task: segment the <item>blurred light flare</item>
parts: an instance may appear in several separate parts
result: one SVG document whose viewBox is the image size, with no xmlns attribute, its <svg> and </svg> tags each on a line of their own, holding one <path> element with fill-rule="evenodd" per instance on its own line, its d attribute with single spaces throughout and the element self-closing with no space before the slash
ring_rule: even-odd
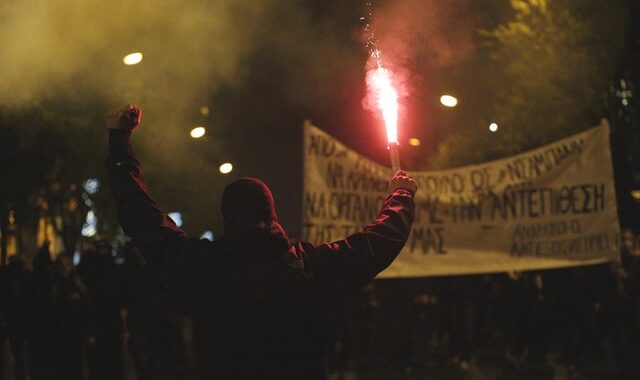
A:
<svg viewBox="0 0 640 380">
<path fill-rule="evenodd" d="M 489 127 L 489 130 L 492 132 L 496 132 L 498 129 L 499 128 L 497 123 L 491 123 Z"/>
<path fill-rule="evenodd" d="M 409 141 L 409 145 L 413 146 L 415 147 L 420 146 L 421 142 L 420 139 L 416 138 L 410 138 Z"/>
<path fill-rule="evenodd" d="M 96 235 L 97 231 L 98 218 L 93 210 L 90 210 L 87 214 L 86 218 L 81 231 L 82 236 L 89 237 Z"/>
<path fill-rule="evenodd" d="M 206 117 L 210 115 L 210 109 L 206 106 L 202 106 L 201 108 L 200 106 L 200 111 L 201 115 Z"/>
<path fill-rule="evenodd" d="M 181 227 L 183 223 L 182 216 L 183 215 L 179 212 L 172 212 L 167 215 L 175 222 L 175 223 L 177 227 Z"/>
<path fill-rule="evenodd" d="M 95 178 L 91 178 L 86 180 L 83 184 L 84 190 L 90 195 L 92 195 L 98 192 L 100 187 L 100 181 Z"/>
<path fill-rule="evenodd" d="M 190 135 L 192 138 L 196 139 L 200 138 L 204 136 L 206 132 L 206 130 L 204 127 L 200 126 L 191 130 Z"/>
<path fill-rule="evenodd" d="M 215 236 L 213 232 L 209 230 L 205 231 L 204 231 L 200 237 L 201 239 L 205 239 L 211 241 L 213 241 Z"/>
<path fill-rule="evenodd" d="M 76 251 L 75 251 L 73 255 L 73 257 L 72 262 L 74 267 L 79 265 L 81 261 L 81 256 L 80 252 Z"/>
<path fill-rule="evenodd" d="M 446 107 L 452 108 L 457 106 L 458 102 L 457 98 L 451 95 L 442 95 L 440 98 L 440 103 Z"/>
<path fill-rule="evenodd" d="M 123 63 L 126 65 L 135 65 L 141 62 L 143 58 L 143 54 L 140 52 L 135 52 L 127 55 L 123 58 Z"/>
<path fill-rule="evenodd" d="M 640 190 L 632 190 L 631 193 L 631 197 L 635 200 L 636 200 L 640 201 Z"/>
<path fill-rule="evenodd" d="M 226 174 L 230 173 L 233 169 L 233 165 L 230 163 L 223 163 L 219 168 L 220 173 L 225 174 Z"/>
</svg>

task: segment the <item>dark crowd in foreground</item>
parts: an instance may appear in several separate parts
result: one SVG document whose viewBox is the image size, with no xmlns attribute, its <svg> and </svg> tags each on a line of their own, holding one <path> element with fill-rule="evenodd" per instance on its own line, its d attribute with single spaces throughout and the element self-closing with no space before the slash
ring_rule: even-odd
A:
<svg viewBox="0 0 640 380">
<path fill-rule="evenodd" d="M 335 310 L 330 317 L 333 334 L 326 355 L 326 366 L 331 379 L 356 374 L 356 378 L 476 378 L 484 370 L 488 378 L 552 378 L 562 371 L 562 378 L 623 379 L 640 379 L 640 258 L 623 251 L 621 265 L 608 264 L 533 272 L 411 279 L 376 280 Z M 0 268 L 0 379 L 194 379 L 197 372 L 197 360 L 192 343 L 194 331 L 191 319 L 176 308 L 156 274 L 148 270 L 138 251 L 129 244 L 116 251 L 105 241 L 95 241 L 75 266 L 70 256 L 60 255 L 53 261 L 47 246 L 43 246 L 29 263 L 20 255 L 10 257 L 9 264 Z"/>
</svg>

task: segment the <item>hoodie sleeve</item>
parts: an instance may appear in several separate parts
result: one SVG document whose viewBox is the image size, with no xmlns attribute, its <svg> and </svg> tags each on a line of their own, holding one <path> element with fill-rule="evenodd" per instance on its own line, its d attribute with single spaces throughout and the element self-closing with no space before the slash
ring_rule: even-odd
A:
<svg viewBox="0 0 640 380">
<path fill-rule="evenodd" d="M 299 250 L 304 260 L 305 266 L 321 287 L 331 293 L 355 290 L 363 286 L 391 264 L 403 248 L 409 237 L 414 216 L 413 194 L 407 190 L 397 189 L 385 199 L 384 205 L 374 222 L 368 225 L 361 231 L 351 235 L 343 240 L 316 245 L 304 242 L 299 246 Z"/>
<path fill-rule="evenodd" d="M 163 271 L 163 277 L 178 286 L 183 287 L 194 280 L 203 276 L 200 272 L 205 270 L 208 241 L 190 238 L 176 224 L 167 214 L 162 211 L 154 200 L 149 196 L 144 176 L 129 142 L 130 138 L 130 132 L 121 130 L 109 130 L 109 156 L 105 163 L 109 174 L 109 179 L 118 214 L 118 220 L 126 235 L 132 238 L 137 247 L 141 250 L 148 264 L 161 267 Z"/>
</svg>

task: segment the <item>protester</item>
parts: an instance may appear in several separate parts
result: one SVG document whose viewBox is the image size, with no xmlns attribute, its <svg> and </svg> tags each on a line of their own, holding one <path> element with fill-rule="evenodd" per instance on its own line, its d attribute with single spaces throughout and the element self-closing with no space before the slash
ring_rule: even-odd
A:
<svg viewBox="0 0 640 380">
<path fill-rule="evenodd" d="M 100 240 L 95 243 L 94 249 L 87 252 L 83 258 L 86 262 L 82 267 L 83 271 L 82 276 L 85 280 L 90 296 L 88 307 L 88 360 L 91 379 L 120 379 L 124 376 L 123 361 L 122 328 L 121 311 L 123 307 L 123 299 L 120 289 L 115 260 L 112 254 L 112 247 L 106 240 Z"/>
<path fill-rule="evenodd" d="M 31 362 L 32 379 L 51 379 L 53 375 L 52 371 L 53 339 L 53 333 L 54 327 L 51 318 L 53 312 L 54 298 L 53 294 L 54 290 L 54 282 L 53 263 L 49 249 L 50 245 L 50 241 L 45 241 L 43 245 L 38 251 L 33 261 L 33 283 L 30 297 L 31 309 L 30 319 L 29 350 Z"/>
<path fill-rule="evenodd" d="M 226 235 L 217 241 L 189 239 L 148 195 L 144 178 L 129 143 L 130 133 L 140 122 L 141 112 L 136 106 L 129 105 L 110 114 L 108 118 L 110 153 L 107 165 L 121 225 L 142 251 L 149 264 L 163 271 L 166 280 L 194 315 L 200 368 L 202 378 L 325 378 L 323 352 L 327 338 L 326 313 L 331 312 L 331 302 L 363 286 L 391 263 L 406 243 L 413 219 L 413 196 L 417 188 L 415 182 L 399 171 L 391 180 L 389 186 L 390 193 L 376 221 L 344 240 L 316 245 L 304 242 L 293 246 L 278 221 L 271 192 L 263 182 L 252 178 L 239 179 L 228 185 L 223 194 L 221 207 Z"/>
<path fill-rule="evenodd" d="M 7 336 L 13 357 L 14 367 L 13 365 L 14 377 L 17 380 L 26 379 L 27 353 L 28 309 L 27 303 L 29 287 L 29 275 L 25 268 L 24 258 L 18 255 L 14 255 L 9 258 L 8 266 L 1 269 L 0 280 L 0 297 L 3 305 L 0 308 L 0 329 L 3 329 Z M 4 334 L 0 334 L 3 338 L 0 343 L 4 352 Z M 3 362 L 1 368 L 5 368 Z"/>
<path fill-rule="evenodd" d="M 86 322 L 87 318 L 86 309 L 88 294 L 85 286 L 74 270 L 71 257 L 63 254 L 56 259 L 54 277 L 54 304 L 51 319 L 54 327 L 52 344 L 53 348 L 53 366 L 54 380 L 80 380 L 84 378 L 84 349 Z"/>
</svg>

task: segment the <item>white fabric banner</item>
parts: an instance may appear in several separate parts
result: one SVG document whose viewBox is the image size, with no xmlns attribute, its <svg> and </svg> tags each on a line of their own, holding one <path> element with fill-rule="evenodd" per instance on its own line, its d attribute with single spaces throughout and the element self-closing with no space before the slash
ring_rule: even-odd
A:
<svg viewBox="0 0 640 380">
<path fill-rule="evenodd" d="M 542 269 L 592 264 L 611 260 L 619 251 L 619 230 L 609 140 L 608 126 L 600 126 L 534 150 L 511 157 L 478 165 L 440 171 L 422 171 L 409 173 L 418 183 L 419 189 L 415 199 L 415 220 L 410 238 L 402 252 L 390 267 L 378 276 L 383 278 L 471 274 Z M 304 134 L 304 164 L 303 239 L 313 242 L 332 241 L 342 239 L 375 219 L 384 199 L 391 170 L 358 154 L 315 126 L 306 124 Z"/>
</svg>

